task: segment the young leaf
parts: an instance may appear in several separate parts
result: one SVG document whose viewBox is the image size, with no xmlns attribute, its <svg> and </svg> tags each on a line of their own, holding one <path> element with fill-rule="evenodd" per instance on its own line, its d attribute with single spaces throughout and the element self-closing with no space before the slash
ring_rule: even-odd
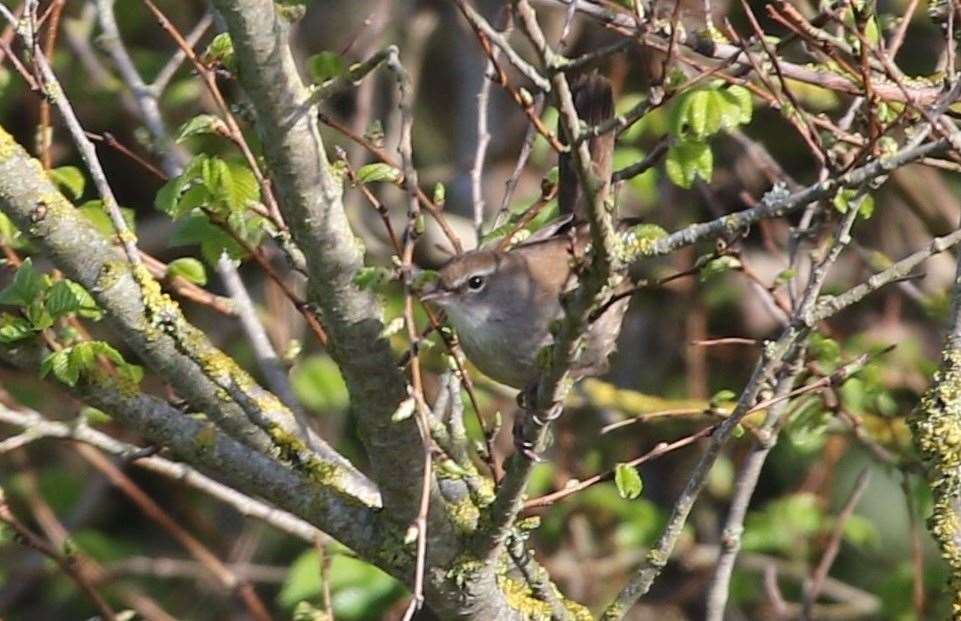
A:
<svg viewBox="0 0 961 621">
<path fill-rule="evenodd" d="M 57 185 L 59 189 L 66 192 L 72 200 L 77 200 L 82 196 L 85 186 L 85 179 L 83 174 L 77 167 L 71 166 L 64 166 L 49 170 L 48 175 L 53 182 Z"/>
<path fill-rule="evenodd" d="M 80 301 L 65 281 L 59 281 L 52 286 L 47 293 L 45 302 L 48 313 L 55 318 L 77 311 L 80 307 Z"/>
<path fill-rule="evenodd" d="M 32 325 L 27 319 L 6 313 L 0 315 L 0 343 L 8 344 L 31 337 L 36 333 Z"/>
<path fill-rule="evenodd" d="M 207 283 L 207 278 L 204 266 L 200 261 L 190 257 L 184 257 L 175 260 L 168 264 L 166 274 L 169 279 L 178 276 L 195 284 L 202 286 Z"/>
<path fill-rule="evenodd" d="M 699 279 L 703 282 L 715 276 L 731 270 L 741 268 L 741 263 L 736 257 L 725 255 L 712 260 L 706 263 L 700 270 Z"/>
<path fill-rule="evenodd" d="M 40 376 L 45 377 L 52 372 L 57 379 L 71 387 L 76 385 L 79 378 L 79 369 L 70 364 L 69 351 L 65 349 L 60 351 L 51 353 L 41 362 L 40 369 Z"/>
<path fill-rule="evenodd" d="M 615 468 L 615 484 L 621 497 L 625 499 L 632 500 L 639 497 L 643 488 L 642 480 L 636 468 L 626 463 L 618 463 Z"/>
<path fill-rule="evenodd" d="M 702 142 L 684 141 L 670 147 L 665 163 L 665 169 L 670 180 L 677 185 L 684 188 L 690 188 L 698 176 L 709 182 L 713 171 L 713 155 L 709 145 Z"/>
<path fill-rule="evenodd" d="M 220 118 L 209 114 L 201 114 L 194 117 L 182 125 L 175 142 L 179 143 L 191 136 L 203 134 L 222 134 L 226 132 L 226 125 Z"/>
<path fill-rule="evenodd" d="M 207 64 L 217 62 L 231 72 L 235 71 L 234 52 L 232 42 L 228 33 L 220 33 L 213 38 L 201 58 Z"/>
<path fill-rule="evenodd" d="M 728 103 L 737 108 L 739 115 L 737 124 L 749 124 L 752 118 L 753 104 L 751 93 L 747 88 L 739 85 L 733 85 L 720 91 L 723 97 Z"/>
<path fill-rule="evenodd" d="M 401 175 L 399 170 L 385 163 L 372 163 L 361 167 L 357 172 L 356 176 L 358 181 L 363 184 L 378 182 L 396 182 L 400 179 Z"/>
<path fill-rule="evenodd" d="M 0 304 L 19 306 L 26 306 L 35 300 L 44 286 L 40 276 L 32 267 L 32 260 L 28 257 L 22 263 L 15 274 L 13 282 L 0 292 Z"/>
</svg>

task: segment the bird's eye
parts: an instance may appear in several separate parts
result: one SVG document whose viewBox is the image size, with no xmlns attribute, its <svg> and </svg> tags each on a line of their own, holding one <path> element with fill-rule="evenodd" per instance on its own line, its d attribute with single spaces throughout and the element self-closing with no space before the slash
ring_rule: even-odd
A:
<svg viewBox="0 0 961 621">
<path fill-rule="evenodd" d="M 485 281 L 484 277 L 477 275 L 468 278 L 467 284 L 470 289 L 474 291 L 479 291 L 484 285 Z"/>
</svg>

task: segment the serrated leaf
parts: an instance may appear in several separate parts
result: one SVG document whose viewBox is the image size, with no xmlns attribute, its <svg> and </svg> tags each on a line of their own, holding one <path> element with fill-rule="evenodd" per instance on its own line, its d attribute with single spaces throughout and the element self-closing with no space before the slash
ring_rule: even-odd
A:
<svg viewBox="0 0 961 621">
<path fill-rule="evenodd" d="M 347 65 L 345 60 L 339 55 L 334 52 L 329 51 L 325 51 L 307 58 L 307 66 L 313 80 L 317 83 L 322 83 L 328 80 L 345 74 L 347 70 Z"/>
<path fill-rule="evenodd" d="M 41 377 L 45 377 L 51 373 L 59 380 L 71 387 L 75 386 L 79 376 L 79 369 L 70 367 L 69 352 L 66 350 L 50 353 L 41 363 L 40 368 L 40 373 Z"/>
<path fill-rule="evenodd" d="M 103 341 L 84 341 L 50 354 L 42 361 L 40 369 L 42 378 L 52 372 L 57 379 L 72 387 L 76 385 L 82 374 L 88 373 L 96 369 L 97 361 L 97 356 L 102 356 L 114 364 L 119 377 L 136 385 L 142 378 L 143 372 L 141 367 L 126 362 L 120 353 L 109 344 Z"/>
<path fill-rule="evenodd" d="M 169 180 L 160 188 L 155 196 L 154 205 L 156 209 L 172 217 L 177 213 L 180 197 L 186 186 L 187 181 L 183 175 L 173 178 Z"/>
<path fill-rule="evenodd" d="M 713 171 L 713 156 L 710 146 L 705 143 L 686 141 L 671 145 L 665 163 L 665 169 L 670 180 L 677 185 L 684 188 L 690 188 L 698 176 L 706 181 L 710 181 Z"/>
<path fill-rule="evenodd" d="M 43 287 L 43 283 L 39 274 L 33 269 L 32 260 L 28 257 L 21 264 L 14 276 L 13 282 L 0 292 L 0 304 L 16 306 L 26 306 L 36 299 Z"/>
<path fill-rule="evenodd" d="M 27 319 L 4 313 L 0 318 L 0 343 L 8 344 L 31 337 L 36 333 L 32 325 Z"/>
<path fill-rule="evenodd" d="M 53 284 L 47 293 L 45 301 L 47 311 L 55 318 L 77 311 L 80 307 L 81 302 L 64 280 Z"/>
<path fill-rule="evenodd" d="M 619 495 L 625 499 L 632 500 L 639 497 L 643 488 L 642 480 L 636 468 L 626 463 L 618 463 L 615 467 L 615 482 Z"/>
<path fill-rule="evenodd" d="M 391 422 L 400 422 L 410 418 L 414 411 L 416 403 L 413 397 L 409 397 L 401 402 L 391 417 Z"/>
<path fill-rule="evenodd" d="M 79 199 L 83 194 L 85 186 L 85 178 L 82 172 L 77 167 L 71 166 L 63 166 L 49 170 L 47 174 L 52 181 L 56 184 L 61 191 L 65 191 L 73 201 Z"/>
<path fill-rule="evenodd" d="M 258 201 L 260 197 L 260 187 L 255 175 L 247 166 L 239 163 L 232 162 L 227 165 L 230 172 L 230 186 L 225 188 L 231 211 L 238 212 L 246 210 L 250 203 Z"/>
<path fill-rule="evenodd" d="M 24 314 L 36 331 L 43 330 L 52 326 L 54 322 L 54 318 L 47 310 L 42 296 L 38 296 L 25 307 L 23 309 Z"/>
<path fill-rule="evenodd" d="M 179 276 L 195 284 L 203 286 L 207 283 L 207 278 L 205 269 L 202 263 L 196 259 L 189 257 L 184 257 L 175 260 L 168 264 L 166 272 L 166 277 L 171 278 Z"/>
<path fill-rule="evenodd" d="M 401 176 L 400 171 L 396 168 L 385 163 L 371 163 L 363 166 L 356 172 L 357 181 L 363 184 L 378 182 L 395 182 L 399 180 Z"/>
<path fill-rule="evenodd" d="M 226 130 L 226 125 L 220 118 L 209 114 L 201 114 L 192 118 L 181 126 L 175 142 L 179 143 L 191 136 L 205 134 L 223 134 Z"/>
</svg>

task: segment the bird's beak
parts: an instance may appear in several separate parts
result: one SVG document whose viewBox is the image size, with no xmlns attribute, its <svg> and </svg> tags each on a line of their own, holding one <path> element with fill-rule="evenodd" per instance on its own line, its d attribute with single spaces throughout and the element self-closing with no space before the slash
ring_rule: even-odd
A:
<svg viewBox="0 0 961 621">
<path fill-rule="evenodd" d="M 433 302 L 434 304 L 443 305 L 444 301 L 450 296 L 450 292 L 434 283 L 431 283 L 422 289 L 420 293 L 420 298 L 422 302 Z"/>
<path fill-rule="evenodd" d="M 444 300 L 448 298 L 450 294 L 450 292 L 441 287 L 438 282 L 435 281 L 426 285 L 421 291 L 419 296 L 422 301 L 427 302 L 432 302 L 436 304 L 442 304 Z"/>
</svg>

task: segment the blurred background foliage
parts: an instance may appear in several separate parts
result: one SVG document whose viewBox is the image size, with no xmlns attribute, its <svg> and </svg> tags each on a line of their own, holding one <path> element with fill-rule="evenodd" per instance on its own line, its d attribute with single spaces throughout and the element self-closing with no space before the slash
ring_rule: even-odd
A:
<svg viewBox="0 0 961 621">
<path fill-rule="evenodd" d="M 883 291 L 826 322 L 811 340 L 811 373 L 828 373 L 861 354 L 896 345 L 838 388 L 833 401 L 816 392 L 795 399 L 784 435 L 772 453 L 747 518 L 742 560 L 735 574 L 730 619 L 764 619 L 771 613 L 765 575 L 774 570 L 785 599 L 798 601 L 804 580 L 821 555 L 838 513 L 862 468 L 874 476 L 849 520 L 825 595 L 838 600 L 828 618 L 873 618 L 897 621 L 947 618 L 943 567 L 922 525 L 930 504 L 904 422 L 934 370 L 954 266 L 950 255 L 929 259 L 921 276 Z M 549 461 L 537 466 L 530 498 L 557 490 L 703 427 L 709 419 L 699 414 L 642 415 L 727 404 L 746 380 L 763 340 L 776 334 L 781 318 L 742 269 L 714 269 L 636 294 L 610 375 L 581 385 L 570 411 L 557 426 Z M 414 154 L 424 189 L 444 186 L 445 208 L 466 245 L 473 245 L 469 172 L 475 154 L 477 103 L 486 63 L 473 35 L 449 1 L 325 0 L 309 2 L 294 34 L 298 60 L 315 78 L 396 43 L 417 84 Z M 69 532 L 69 545 L 105 566 L 106 576 L 100 587 L 109 598 L 123 585 L 151 597 L 174 618 L 203 620 L 244 618 L 237 601 L 209 580 L 179 547 L 64 444 L 48 440 L 0 456 L 0 482 L 15 510 L 31 524 L 50 512 Z M 337 545 L 312 550 L 185 487 L 130 468 L 129 474 L 184 525 L 251 581 L 282 617 L 318 615 L 328 597 L 336 619 L 398 619 L 406 604 L 404 588 Z M 697 444 L 641 465 L 639 498 L 624 499 L 613 482 L 600 483 L 536 513 L 542 524 L 532 535 L 542 561 L 569 597 L 596 606 L 608 601 L 654 540 L 698 455 Z M 756 141 L 800 184 L 814 182 L 817 168 L 805 145 L 780 114 L 755 101 L 749 123 L 710 138 L 712 166 L 680 187 L 661 164 L 621 185 L 617 194 L 621 212 L 669 230 L 746 207 L 772 186 L 767 169 L 751 145 Z M 855 250 L 844 257 L 828 283 L 828 292 L 843 290 L 957 225 L 958 176 L 915 164 L 893 173 L 888 184 L 873 196 L 874 213 L 857 224 Z M 300 316 L 255 263 L 241 267 L 278 351 L 286 352 L 295 391 L 323 436 L 362 467 L 364 459 L 338 369 L 304 327 Z M 155 160 L 149 136 L 124 105 L 125 92 L 102 48 L 91 2 L 67 0 L 53 65 L 88 132 L 111 135 L 150 162 Z M 187 209 L 157 197 L 165 181 L 122 153 L 101 144 L 98 153 L 146 251 L 168 263 L 179 260 L 177 273 L 219 294 L 225 291 L 209 265 L 212 233 L 183 224 Z M 691 518 L 675 560 L 633 618 L 698 619 L 737 466 L 752 436 L 745 432 L 718 462 Z M 0 615 L 9 620 L 80 619 L 93 614 L 87 602 L 49 562 L 8 540 L 0 548 Z M 399 130 L 393 79 L 376 73 L 326 104 L 324 114 L 393 150 Z M 501 88 L 490 89 L 490 148 L 482 184 L 489 220 L 498 207 L 527 130 L 526 118 Z M 120 0 L 115 9 L 124 41 L 141 73 L 151 77 L 169 60 L 176 47 L 137 0 Z M 80 415 L 120 438 L 126 432 L 34 377 L 0 367 L 4 398 L 66 421 Z M 5 61 L 0 73 L 0 123 L 24 145 L 36 146 L 39 102 Z M 792 221 L 762 222 L 738 248 L 739 257 L 764 283 L 775 284 L 787 264 L 782 249 Z M 658 70 L 657 55 L 641 47 L 611 58 L 601 69 L 614 82 L 619 110 L 627 110 L 644 97 Z M 191 67 L 183 66 L 162 95 L 162 114 L 173 129 L 213 108 Z M 670 129 L 677 101 L 652 112 L 619 136 L 616 169 L 643 159 Z M 911 76 L 932 74 L 943 43 L 938 30 L 919 8 L 897 62 Z M 391 251 L 378 216 L 355 187 L 346 195 L 352 221 L 367 246 L 370 265 L 390 266 Z M 256 368 L 238 323 L 184 300 L 189 317 L 248 369 Z M 519 212 L 536 201 L 555 156 L 540 136 L 508 208 Z M 233 145 L 214 133 L 185 136 L 186 148 L 229 163 L 235 190 L 254 192 L 241 178 L 250 174 Z M 477 375 L 479 407 L 508 419 L 497 445 L 501 456 L 512 450 L 508 432 L 513 396 Z M 822 88 L 794 83 L 804 108 L 839 118 L 851 100 Z M 707 248 L 687 249 L 639 267 L 639 276 L 654 279 L 689 269 Z M 569 56 L 615 41 L 595 22 L 577 19 L 569 39 Z M 205 2 L 162 0 L 158 4 L 177 27 L 187 32 L 206 12 Z M 339 147 L 354 170 L 377 160 L 341 132 L 323 126 L 331 157 Z M 405 217 L 403 194 L 388 181 L 367 184 L 400 224 Z M 54 124 L 53 166 L 80 166 L 79 159 L 58 121 Z M 420 264 L 436 267 L 449 251 L 433 227 L 420 249 Z M 66 170 L 62 184 L 79 204 L 94 198 L 93 187 Z M 741 28 L 745 17 L 737 3 L 714 0 L 714 13 Z M 221 82 L 241 120 L 250 110 L 227 74 Z M 399 287 L 383 286 L 388 320 L 400 315 Z M 679 15 L 692 31 L 700 27 L 700 3 L 683 4 Z M 556 36 L 563 24 L 563 11 L 544 6 L 541 18 Z M 904 13 L 906 1 L 879 1 L 881 20 Z M 734 336 L 756 341 L 706 346 L 694 342 Z M 443 372 L 445 361 L 436 346 L 428 358 L 433 372 Z M 480 0 L 477 8 L 493 17 L 502 2 Z M 643 420 L 601 434 L 602 427 L 636 416 Z M 28 255 L 31 249 L 7 230 L 5 240 Z M 861 613 L 845 616 L 844 604 L 861 604 Z M 257 134 L 248 124 L 246 134 L 258 153 Z M 550 107 L 543 115 L 549 128 L 557 122 Z M 290 287 L 303 287 L 296 274 L 286 274 Z M 273 264 L 284 262 L 266 242 Z M 0 278 L 8 284 L 14 270 L 3 269 Z M 195 47 L 206 50 L 214 30 Z M 261 243 L 254 224 L 249 243 Z M 39 271 L 50 265 L 37 255 Z"/>
</svg>

